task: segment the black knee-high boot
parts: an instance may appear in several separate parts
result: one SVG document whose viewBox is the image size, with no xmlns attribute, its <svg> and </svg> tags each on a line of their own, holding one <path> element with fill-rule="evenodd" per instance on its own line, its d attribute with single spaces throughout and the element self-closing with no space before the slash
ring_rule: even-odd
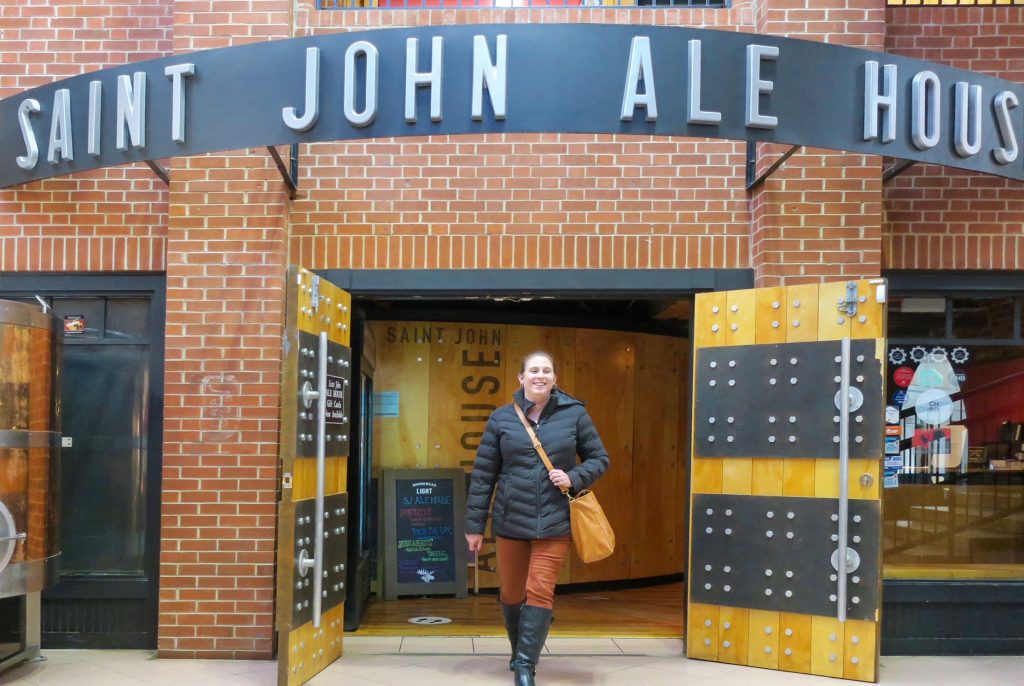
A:
<svg viewBox="0 0 1024 686">
<path fill-rule="evenodd" d="M 516 686 L 535 686 L 534 676 L 539 658 L 545 643 L 551 623 L 552 613 L 551 609 L 528 605 L 524 605 L 521 612 L 519 631 L 519 638 L 516 657 L 513 663 Z"/>
<path fill-rule="evenodd" d="M 499 596 L 499 603 L 503 616 L 506 630 L 511 646 L 511 656 L 509 666 L 510 670 L 514 670 L 514 663 L 517 653 L 519 637 L 519 630 L 521 611 L 523 607 L 523 603 L 509 604 L 502 603 Z"/>
</svg>

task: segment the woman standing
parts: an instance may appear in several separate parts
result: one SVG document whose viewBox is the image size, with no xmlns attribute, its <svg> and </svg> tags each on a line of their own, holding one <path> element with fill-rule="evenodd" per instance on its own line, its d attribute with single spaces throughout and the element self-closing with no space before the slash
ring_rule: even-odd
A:
<svg viewBox="0 0 1024 686">
<path fill-rule="evenodd" d="M 546 469 L 512 403 L 499 408 L 489 417 L 475 461 L 467 502 L 466 536 L 470 551 L 480 550 L 492 495 L 497 485 L 492 526 L 496 541 L 500 589 L 499 600 L 512 650 L 511 666 L 517 686 L 534 686 L 534 672 L 551 623 L 556 578 L 571 546 L 568 499 L 559 488 L 565 485 L 572 494 L 588 488 L 608 469 L 609 457 L 583 403 L 555 387 L 556 377 L 552 355 L 534 351 L 523 360 L 518 379 L 523 387 L 514 393 L 514 403 L 522 409 L 553 464 L 552 472 Z"/>
</svg>

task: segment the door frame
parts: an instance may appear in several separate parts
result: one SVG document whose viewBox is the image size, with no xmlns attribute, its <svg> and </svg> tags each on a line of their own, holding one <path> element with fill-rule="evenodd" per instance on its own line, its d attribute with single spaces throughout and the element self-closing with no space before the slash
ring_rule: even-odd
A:
<svg viewBox="0 0 1024 686">
<path fill-rule="evenodd" d="M 33 296 L 78 297 L 143 296 L 150 298 L 148 332 L 150 386 L 148 394 L 149 413 L 146 487 L 148 495 L 145 516 L 145 535 L 144 580 L 116 578 L 102 581 L 92 580 L 87 584 L 77 583 L 72 579 L 56 583 L 43 593 L 43 622 L 47 619 L 46 598 L 103 598 L 114 588 L 120 591 L 119 595 L 143 599 L 142 631 L 125 631 L 92 636 L 84 644 L 79 634 L 64 632 L 47 632 L 44 625 L 43 648 L 112 648 L 155 649 L 157 645 L 159 589 L 160 533 L 162 470 L 166 299 L 166 277 L 162 272 L 126 275 L 21 273 L 0 275 L 0 298 Z"/>
<path fill-rule="evenodd" d="M 754 287 L 753 269 L 555 269 L 542 271 L 517 269 L 490 270 L 391 270 L 315 269 L 311 271 L 351 293 L 354 313 L 368 321 L 379 317 L 366 315 L 363 309 L 367 301 L 415 302 L 452 300 L 453 304 L 471 298 L 491 297 L 561 298 L 568 300 L 626 300 L 691 299 L 698 292 L 747 289 Z M 523 323 L 577 326 L 588 324 L 593 328 L 611 328 L 615 323 L 609 320 L 569 321 L 562 317 L 543 322 L 532 316 Z M 387 315 L 392 319 L 431 318 L 431 311 L 396 308 Z M 360 359 L 362 355 L 361 326 L 353 325 L 352 360 Z M 688 421 L 681 436 L 684 443 L 687 463 L 690 455 L 690 427 Z M 346 629 L 354 630 L 361 618 L 351 611 Z M 357 483 L 356 464 L 350 462 L 349 484 Z M 348 563 L 351 569 L 358 569 L 359 560 L 353 558 L 351 545 Z M 686 374 L 687 396 L 692 396 L 692 379 L 689 370 Z M 505 314 L 495 318 L 514 324 L 518 318 Z M 451 318 L 452 310 L 445 310 L 445 321 L 458 321 L 460 317 Z M 686 612 L 684 608 L 683 626 L 685 631 Z M 688 487 L 683 497 L 689 499 Z M 684 584 L 684 598 L 689 596 Z M 692 337 L 689 351 L 692 359 Z"/>
</svg>

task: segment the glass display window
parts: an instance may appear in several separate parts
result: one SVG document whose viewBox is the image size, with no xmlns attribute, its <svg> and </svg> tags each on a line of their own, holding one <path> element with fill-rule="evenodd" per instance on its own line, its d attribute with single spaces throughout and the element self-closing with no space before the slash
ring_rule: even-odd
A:
<svg viewBox="0 0 1024 686">
<path fill-rule="evenodd" d="M 927 309 L 931 318 L 925 335 L 909 335 L 924 312 L 905 312 L 899 298 L 890 305 L 890 332 L 887 361 L 884 498 L 883 502 L 885 575 L 889 578 L 1024 578 L 1024 343 L 1020 338 L 1020 299 L 951 297 L 912 305 L 911 310 Z M 940 330 L 952 335 L 935 335 Z"/>
</svg>

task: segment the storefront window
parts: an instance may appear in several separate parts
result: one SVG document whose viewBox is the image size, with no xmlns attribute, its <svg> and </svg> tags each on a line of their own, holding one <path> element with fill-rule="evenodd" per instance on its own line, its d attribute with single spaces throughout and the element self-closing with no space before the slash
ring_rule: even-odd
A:
<svg viewBox="0 0 1024 686">
<path fill-rule="evenodd" d="M 888 348 L 883 553 L 887 578 L 1024 578 L 1024 341 L 1019 341 L 1019 303 L 1011 298 L 952 298 L 942 310 L 956 338 L 937 336 L 907 337 L 908 323 L 897 300 L 890 309 L 890 344 Z M 971 339 L 959 345 L 957 339 Z"/>
</svg>

